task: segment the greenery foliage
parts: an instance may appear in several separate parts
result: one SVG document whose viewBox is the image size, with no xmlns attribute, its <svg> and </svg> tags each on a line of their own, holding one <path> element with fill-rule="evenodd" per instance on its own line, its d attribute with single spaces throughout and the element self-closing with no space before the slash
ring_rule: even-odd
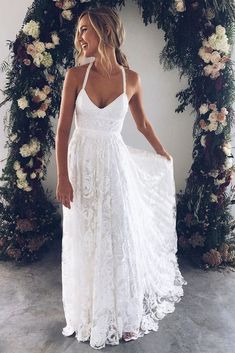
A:
<svg viewBox="0 0 235 353">
<path fill-rule="evenodd" d="M 179 113 L 184 111 L 187 106 L 191 105 L 195 114 L 195 121 L 193 131 L 193 161 L 185 190 L 177 195 L 177 228 L 180 252 L 186 254 L 200 266 L 213 267 L 235 263 L 235 243 L 232 235 L 234 224 L 231 214 L 231 206 L 233 202 L 233 188 L 226 192 L 231 183 L 234 170 L 233 157 L 231 150 L 231 129 L 234 117 L 233 104 L 235 97 L 233 66 L 231 51 L 235 29 L 235 6 L 232 0 L 158 0 L 140 1 L 136 2 L 141 11 L 144 24 L 157 23 L 157 28 L 164 31 L 165 45 L 160 55 L 160 62 L 166 71 L 177 67 L 180 77 L 187 76 L 188 87 L 176 94 L 180 105 L 174 110 Z M 124 1 L 35 0 L 28 10 L 21 28 L 14 41 L 8 41 L 11 62 L 4 61 L 1 67 L 6 73 L 5 99 L 0 105 L 11 102 L 8 120 L 5 124 L 8 136 L 6 147 L 8 151 L 7 161 L 1 179 L 5 183 L 0 189 L 0 259 L 14 259 L 19 262 L 36 260 L 47 243 L 61 235 L 60 218 L 52 201 L 48 201 L 50 195 L 42 189 L 41 180 L 45 179 L 51 149 L 55 147 L 52 120 L 58 117 L 63 79 L 67 68 L 74 65 L 74 48 L 73 44 L 76 19 L 85 8 L 103 5 L 114 7 L 126 6 Z"/>
</svg>

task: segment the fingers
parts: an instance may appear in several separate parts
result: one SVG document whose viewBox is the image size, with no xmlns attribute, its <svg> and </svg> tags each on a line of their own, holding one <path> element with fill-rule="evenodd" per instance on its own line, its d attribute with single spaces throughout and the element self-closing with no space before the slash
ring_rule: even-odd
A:
<svg viewBox="0 0 235 353">
<path fill-rule="evenodd" d="M 56 197 L 59 202 L 60 202 L 66 207 L 70 209 L 71 208 L 70 205 L 70 201 L 73 202 L 73 192 L 71 192 L 70 196 L 64 195 L 62 195 L 58 194 L 57 197 Z"/>
<path fill-rule="evenodd" d="M 65 197 L 64 198 L 63 205 L 66 207 L 70 209 L 70 202 L 69 198 Z"/>
<path fill-rule="evenodd" d="M 66 207 L 70 209 L 70 202 L 73 202 L 73 189 L 71 184 L 69 184 L 68 187 L 65 187 L 63 184 L 63 187 L 60 187 L 60 185 L 57 185 L 56 192 L 56 199 L 60 202 Z"/>
</svg>

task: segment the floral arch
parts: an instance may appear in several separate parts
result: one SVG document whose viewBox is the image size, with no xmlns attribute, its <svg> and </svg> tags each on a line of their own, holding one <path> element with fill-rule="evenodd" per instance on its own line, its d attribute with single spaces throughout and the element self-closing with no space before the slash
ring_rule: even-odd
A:
<svg viewBox="0 0 235 353">
<path fill-rule="evenodd" d="M 188 87 L 176 94 L 180 105 L 174 110 L 180 114 L 188 105 L 192 105 L 195 116 L 193 132 L 193 161 L 187 181 L 185 191 L 177 194 L 177 228 L 179 251 L 204 268 L 219 266 L 235 265 L 235 239 L 233 235 L 234 223 L 231 213 L 234 189 L 231 185 L 232 177 L 235 170 L 231 146 L 231 128 L 234 117 L 232 105 L 235 99 L 234 79 L 231 55 L 233 40 L 235 17 L 235 8 L 232 0 L 151 0 L 135 2 L 141 10 L 144 24 L 155 22 L 164 32 L 165 45 L 160 55 L 160 62 L 166 70 L 178 68 L 181 78 L 184 74 L 188 80 Z M 49 246 L 50 242 L 61 236 L 61 218 L 57 211 L 57 205 L 49 198 L 50 192 L 42 188 L 41 181 L 45 179 L 51 148 L 55 148 L 54 135 L 51 120 L 58 116 L 62 84 L 66 68 L 75 65 L 73 47 L 74 31 L 77 17 L 85 8 L 103 5 L 114 7 L 125 5 L 125 1 L 53 0 L 35 0 L 28 10 L 21 28 L 14 41 L 8 41 L 11 54 L 11 62 L 3 62 L 2 67 L 6 72 L 7 83 L 3 92 L 6 97 L 0 106 L 11 100 L 8 122 L 6 124 L 8 136 L 6 146 L 9 151 L 1 179 L 5 183 L 1 186 L 0 203 L 0 259 L 5 260 L 13 259 L 17 262 L 25 263 L 38 259 Z"/>
</svg>

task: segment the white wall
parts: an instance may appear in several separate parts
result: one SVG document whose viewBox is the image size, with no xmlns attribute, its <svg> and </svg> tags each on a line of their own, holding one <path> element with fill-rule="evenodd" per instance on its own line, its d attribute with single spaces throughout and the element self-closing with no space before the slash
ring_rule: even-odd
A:
<svg viewBox="0 0 235 353">
<path fill-rule="evenodd" d="M 164 45 L 163 31 L 159 30 L 155 24 L 151 24 L 146 27 L 143 23 L 140 12 L 137 6 L 133 1 L 129 0 L 120 12 L 126 31 L 126 40 L 122 48 L 126 54 L 129 62 L 130 68 L 139 73 L 142 80 L 144 109 L 147 115 L 154 126 L 158 136 L 165 147 L 174 158 L 174 168 L 176 184 L 176 192 L 180 189 L 184 189 L 186 180 L 190 168 L 192 163 L 192 128 L 195 115 L 191 114 L 192 108 L 188 107 L 184 113 L 177 114 L 174 111 L 178 104 L 175 94 L 180 90 L 187 87 L 186 79 L 179 80 L 179 76 L 177 70 L 169 71 L 165 72 L 159 62 L 159 55 Z M 1 62 L 8 57 L 8 49 L 6 46 L 6 39 L 14 40 L 20 28 L 27 9 L 33 1 L 29 0 L 23 0 L 20 2 L 16 0 L 11 0 L 10 13 L 8 1 L 1 4 L 0 21 L 0 60 Z M 124 125 L 122 135 L 126 143 L 135 147 L 153 150 L 152 146 L 148 142 L 144 137 L 136 128 L 134 121 L 129 110 Z M 55 191 L 56 181 L 55 154 L 53 150 L 51 158 L 51 162 L 48 168 L 48 176 L 44 186 Z M 7 111 L 9 105 L 5 105 L 0 111 L 1 120 L 0 139 L 0 159 L 7 158 L 7 149 L 4 149 L 6 138 L 3 128 L 3 119 Z M 0 88 L 4 88 L 4 74 L 0 72 Z M 54 129 L 56 130 L 57 121 L 54 121 Z M 0 91 L 0 101 L 4 100 Z M 1 163 L 1 169 L 5 164 Z"/>
</svg>

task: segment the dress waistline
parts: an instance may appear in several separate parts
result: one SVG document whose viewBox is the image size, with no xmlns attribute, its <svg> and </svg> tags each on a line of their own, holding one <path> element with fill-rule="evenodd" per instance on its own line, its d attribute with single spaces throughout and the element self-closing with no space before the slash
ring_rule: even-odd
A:
<svg viewBox="0 0 235 353">
<path fill-rule="evenodd" d="M 77 127 L 76 126 L 75 131 L 79 133 L 80 132 L 91 136 L 100 137 L 98 136 L 110 137 L 115 136 L 120 137 L 121 135 L 119 131 L 108 131 L 96 129 L 85 128 L 81 127 Z"/>
</svg>

